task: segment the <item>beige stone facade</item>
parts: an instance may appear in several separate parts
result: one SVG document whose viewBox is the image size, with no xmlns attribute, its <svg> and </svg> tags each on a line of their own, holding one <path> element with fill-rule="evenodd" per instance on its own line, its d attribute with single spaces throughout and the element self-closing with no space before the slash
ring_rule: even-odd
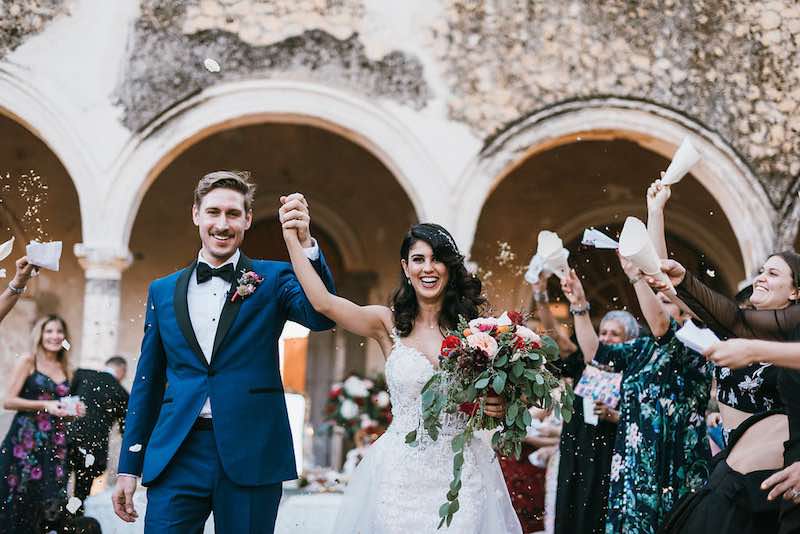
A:
<svg viewBox="0 0 800 534">
<path fill-rule="evenodd" d="M 7 233 L 23 243 L 37 236 L 65 241 L 61 272 L 43 273 L 0 329 L 0 371 L 5 375 L 27 345 L 27 325 L 40 313 L 64 314 L 72 330 L 74 362 L 95 368 L 114 352 L 136 361 L 147 282 L 189 264 L 199 245 L 189 214 L 192 186 L 203 173 L 222 168 L 250 169 L 258 181 L 255 222 L 244 247 L 254 257 L 286 257 L 274 217 L 279 194 L 299 190 L 311 198 L 313 223 L 343 293 L 360 302 L 386 302 L 398 278 L 398 245 L 409 224 L 420 219 L 445 224 L 481 270 L 495 308 L 527 306 L 527 290 L 518 273 L 532 253 L 539 229 L 554 229 L 573 247 L 573 265 L 587 275 L 595 303 L 622 308 L 631 297 L 611 259 L 580 250 L 577 241 L 585 226 L 617 228 L 628 214 L 644 216 L 644 192 L 685 136 L 693 136 L 704 159 L 674 191 L 667 218 L 671 249 L 721 289 L 732 290 L 755 271 L 770 251 L 795 244 L 800 220 L 800 68 L 800 11 L 793 1 L 550 2 L 542 0 L 444 1 L 324 0 L 281 1 L 233 0 L 15 0 L 0 7 L 0 215 Z M 328 383 L 345 369 L 380 371 L 383 361 L 375 346 L 337 332 L 311 338 L 306 382 L 315 422 Z M 41 222 L 24 219 L 31 202 L 18 193 L 30 170 L 48 185 Z M 516 259 L 498 257 L 498 242 L 508 243 Z"/>
</svg>

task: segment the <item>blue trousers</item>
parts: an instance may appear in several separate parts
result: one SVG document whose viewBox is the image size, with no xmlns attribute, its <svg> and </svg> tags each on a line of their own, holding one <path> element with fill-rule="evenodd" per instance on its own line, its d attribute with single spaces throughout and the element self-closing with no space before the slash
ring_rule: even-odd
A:
<svg viewBox="0 0 800 534">
<path fill-rule="evenodd" d="M 226 476 L 217 451 L 213 430 L 192 430 L 163 473 L 148 487 L 145 526 L 145 534 L 189 534 L 202 533 L 206 521 L 213 510 L 216 534 L 273 534 L 282 488 L 281 483 L 252 487 L 238 486 Z"/>
</svg>

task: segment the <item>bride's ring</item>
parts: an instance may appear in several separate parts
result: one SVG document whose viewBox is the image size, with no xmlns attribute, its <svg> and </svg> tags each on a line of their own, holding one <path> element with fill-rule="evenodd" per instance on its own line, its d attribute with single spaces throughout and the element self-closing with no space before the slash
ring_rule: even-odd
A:
<svg viewBox="0 0 800 534">
<path fill-rule="evenodd" d="M 788 493 L 789 498 L 793 500 L 796 500 L 799 496 L 800 498 L 800 490 L 793 488 Z"/>
</svg>

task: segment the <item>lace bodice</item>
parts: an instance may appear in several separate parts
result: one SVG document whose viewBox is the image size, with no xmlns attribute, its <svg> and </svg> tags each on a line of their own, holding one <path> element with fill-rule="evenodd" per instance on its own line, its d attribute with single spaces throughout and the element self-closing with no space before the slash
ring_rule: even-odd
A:
<svg viewBox="0 0 800 534">
<path fill-rule="evenodd" d="M 394 347 L 386 361 L 385 374 L 392 405 L 392 422 L 388 431 L 405 435 L 419 426 L 421 419 L 421 390 L 435 372 L 435 368 L 427 357 L 418 350 L 403 343 L 399 337 L 394 336 Z M 460 413 L 456 414 L 443 414 L 440 436 L 445 437 L 452 436 L 464 429 L 467 421 L 466 415 Z"/>
</svg>

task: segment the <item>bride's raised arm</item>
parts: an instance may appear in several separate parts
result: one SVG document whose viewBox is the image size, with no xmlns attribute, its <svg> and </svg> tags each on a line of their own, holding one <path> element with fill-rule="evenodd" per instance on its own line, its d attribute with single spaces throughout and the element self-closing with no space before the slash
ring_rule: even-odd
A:
<svg viewBox="0 0 800 534">
<path fill-rule="evenodd" d="M 391 349 L 392 312 L 388 307 L 376 305 L 361 306 L 329 292 L 306 256 L 298 234 L 298 227 L 308 227 L 308 221 L 301 218 L 291 218 L 293 212 L 292 205 L 288 203 L 281 206 L 281 219 L 284 238 L 294 271 L 309 301 L 316 311 L 324 315 L 341 327 L 359 336 L 369 337 L 378 341 L 384 353 Z"/>
</svg>

